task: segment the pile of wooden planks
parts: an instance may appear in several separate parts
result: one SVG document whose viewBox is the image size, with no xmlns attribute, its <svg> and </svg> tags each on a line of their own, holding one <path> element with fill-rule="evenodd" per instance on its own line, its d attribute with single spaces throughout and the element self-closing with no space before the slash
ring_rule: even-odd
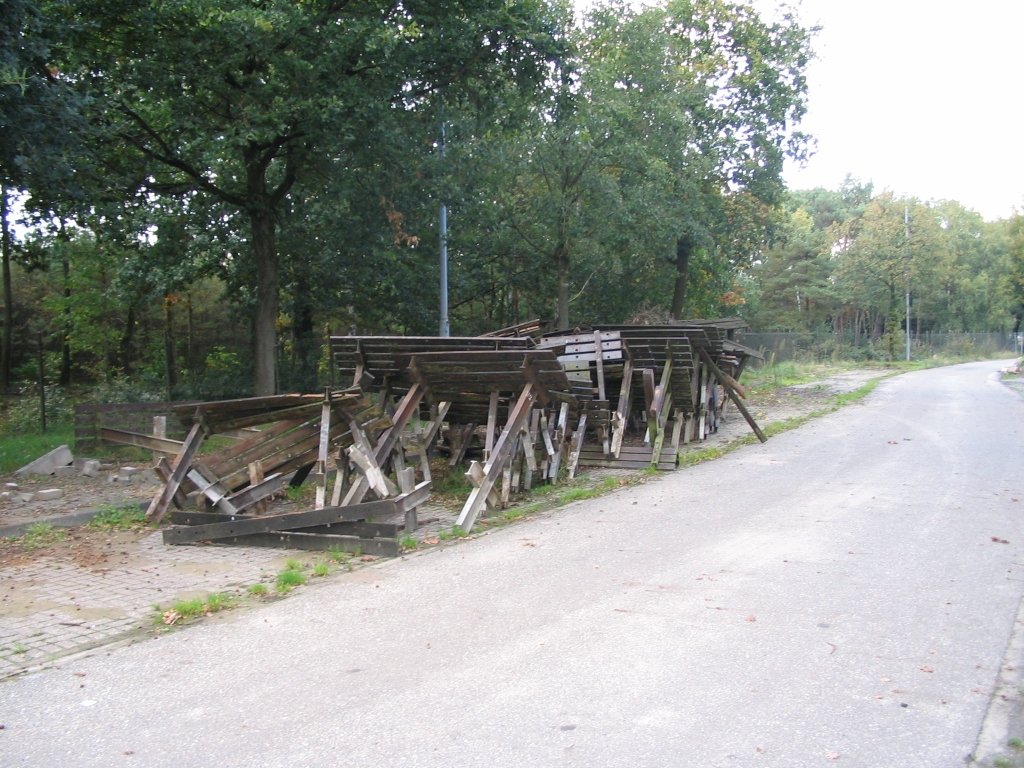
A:
<svg viewBox="0 0 1024 768">
<path fill-rule="evenodd" d="M 414 385 L 389 414 L 386 403 L 357 387 L 339 391 L 326 390 L 323 395 L 287 395 L 193 404 L 178 408 L 180 420 L 191 425 L 173 460 L 159 459 L 157 466 L 166 481 L 149 506 L 148 519 L 158 523 L 174 505 L 170 519 L 175 526 L 164 531 L 164 540 L 171 545 L 213 540 L 219 543 L 308 549 L 336 549 L 367 554 L 397 554 L 399 531 L 416 529 L 416 508 L 430 496 L 429 465 L 419 483 L 413 467 L 405 467 L 401 436 L 417 410 L 424 390 Z M 284 490 L 286 484 L 299 485 L 312 473 L 317 489 L 313 510 L 267 515 L 264 500 Z M 198 458 L 199 447 L 208 436 L 242 428 L 257 429 L 250 436 L 225 449 Z M 427 447 L 441 425 L 439 417 L 426 429 L 419 429 L 419 439 Z M 210 511 L 187 511 L 189 496 L 202 502 Z M 333 464 L 335 485 L 328 505 L 328 479 Z M 397 484 L 387 475 L 394 468 Z M 371 492 L 377 500 L 365 500 Z M 397 516 L 401 522 L 387 522 Z"/>
</svg>

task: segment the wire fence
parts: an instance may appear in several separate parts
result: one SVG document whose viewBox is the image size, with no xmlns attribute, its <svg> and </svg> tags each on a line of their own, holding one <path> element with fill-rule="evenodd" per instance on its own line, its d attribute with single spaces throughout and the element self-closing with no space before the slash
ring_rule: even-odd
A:
<svg viewBox="0 0 1024 768">
<path fill-rule="evenodd" d="M 862 334 L 858 339 L 851 334 L 837 334 L 826 332 L 787 332 L 737 333 L 736 340 L 744 345 L 762 351 L 768 361 L 779 362 L 790 360 L 888 360 L 890 340 L 884 337 L 873 342 Z M 925 332 L 911 336 L 911 355 L 915 359 L 940 355 L 972 357 L 1024 354 L 1024 333 L 987 332 L 983 333 L 953 332 Z M 892 343 L 896 359 L 905 359 L 905 340 L 901 333 Z"/>
</svg>

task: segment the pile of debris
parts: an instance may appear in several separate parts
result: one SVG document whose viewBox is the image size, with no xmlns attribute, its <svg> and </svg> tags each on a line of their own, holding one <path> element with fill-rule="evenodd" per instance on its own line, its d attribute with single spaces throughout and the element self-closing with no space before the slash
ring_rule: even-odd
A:
<svg viewBox="0 0 1024 768">
<path fill-rule="evenodd" d="M 156 523 L 169 514 L 173 526 L 163 533 L 170 544 L 201 542 L 345 551 L 387 555 L 398 554 L 398 537 L 417 528 L 417 507 L 429 498 L 431 485 L 430 457 L 445 453 L 451 468 L 468 461 L 466 475 L 473 487 L 456 523 L 468 533 L 480 515 L 505 507 L 513 493 L 575 474 L 581 466 L 674 469 L 680 444 L 702 440 L 716 430 L 730 400 L 763 441 L 764 436 L 743 405 L 744 390 L 737 382 L 749 359 L 762 356 L 731 338 L 743 321 L 730 319 L 655 326 L 619 325 L 544 334 L 538 321 L 475 337 L 334 336 L 330 340 L 334 374 L 351 385 L 315 395 L 288 395 L 173 405 L 173 417 L 184 426 L 183 441 L 167 438 L 165 416 L 156 416 L 153 435 L 98 425 L 100 440 L 152 449 L 161 485 L 146 514 Z M 266 501 L 312 476 L 317 490 L 312 510 L 267 515 Z M 212 435 L 231 435 L 234 445 L 199 457 L 199 448 Z M 204 511 L 188 509 L 197 500 Z"/>
</svg>

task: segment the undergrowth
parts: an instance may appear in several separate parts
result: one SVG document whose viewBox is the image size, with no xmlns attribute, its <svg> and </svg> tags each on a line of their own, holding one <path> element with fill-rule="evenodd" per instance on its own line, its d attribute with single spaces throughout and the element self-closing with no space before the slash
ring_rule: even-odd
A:
<svg viewBox="0 0 1024 768">
<path fill-rule="evenodd" d="M 118 506 L 111 504 L 107 504 L 100 507 L 99 513 L 86 524 L 88 528 L 99 528 L 123 530 L 140 528 L 147 523 L 145 512 L 138 505 L 132 504 Z"/>
</svg>

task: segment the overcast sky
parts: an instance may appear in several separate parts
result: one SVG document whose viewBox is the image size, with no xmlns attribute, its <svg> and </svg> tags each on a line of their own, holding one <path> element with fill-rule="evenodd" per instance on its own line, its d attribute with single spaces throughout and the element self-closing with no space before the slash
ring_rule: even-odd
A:
<svg viewBox="0 0 1024 768">
<path fill-rule="evenodd" d="M 817 138 L 817 151 L 804 168 L 789 166 L 785 175 L 791 188 L 836 187 L 847 173 L 882 188 L 926 199 L 955 199 L 989 219 L 1011 216 L 1013 207 L 1024 208 L 1024 44 L 1024 0 L 802 0 L 798 13 L 806 27 L 816 23 L 823 27 L 814 45 L 819 57 L 809 69 L 810 101 L 803 128 Z M 778 5 L 772 0 L 755 0 L 762 12 Z"/>
</svg>

